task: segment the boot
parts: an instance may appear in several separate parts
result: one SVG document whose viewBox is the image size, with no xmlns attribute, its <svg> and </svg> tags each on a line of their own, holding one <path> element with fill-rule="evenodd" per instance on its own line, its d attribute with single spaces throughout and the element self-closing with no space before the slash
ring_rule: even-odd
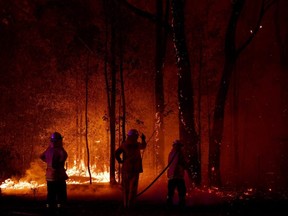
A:
<svg viewBox="0 0 288 216">
<path fill-rule="evenodd" d="M 186 205 L 186 202 L 185 197 L 179 197 L 179 206 L 181 209 L 185 209 Z"/>
<path fill-rule="evenodd" d="M 56 215 L 64 215 L 64 211 L 63 204 L 58 203 L 56 206 Z"/>
<path fill-rule="evenodd" d="M 55 209 L 53 205 L 47 203 L 45 207 L 46 207 L 45 211 L 45 215 L 50 216 L 55 215 Z"/>
<path fill-rule="evenodd" d="M 166 203 L 168 208 L 171 208 L 173 205 L 173 198 L 171 197 L 167 197 Z"/>
</svg>

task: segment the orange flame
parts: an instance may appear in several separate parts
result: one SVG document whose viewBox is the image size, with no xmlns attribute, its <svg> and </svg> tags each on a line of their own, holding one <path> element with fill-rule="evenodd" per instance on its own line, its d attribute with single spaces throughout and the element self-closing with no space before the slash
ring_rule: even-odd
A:
<svg viewBox="0 0 288 216">
<path fill-rule="evenodd" d="M 26 176 L 25 177 L 20 179 L 21 180 L 15 180 L 11 178 L 6 179 L 5 181 L 0 184 L 0 189 L 15 190 L 28 189 L 35 190 L 38 188 L 46 186 L 46 184 L 44 178 L 45 175 L 43 175 L 43 179 L 39 180 L 40 179 L 34 180 L 36 175 L 35 172 L 38 172 L 40 167 L 37 167 L 38 171 L 37 169 L 33 174 L 33 165 L 35 168 L 35 164 L 31 164 L 32 168 L 32 172 L 31 170 L 27 170 L 26 172 Z M 69 178 L 66 182 L 68 183 L 66 184 L 85 184 L 90 182 L 88 170 L 87 169 L 84 165 L 84 163 L 79 163 L 82 165 L 79 169 L 74 162 L 74 166 L 71 168 L 66 170 Z M 110 176 L 108 171 L 98 172 L 94 171 L 96 170 L 96 166 L 91 166 L 91 176 L 92 182 L 97 183 L 102 183 L 109 182 L 109 176 Z"/>
</svg>

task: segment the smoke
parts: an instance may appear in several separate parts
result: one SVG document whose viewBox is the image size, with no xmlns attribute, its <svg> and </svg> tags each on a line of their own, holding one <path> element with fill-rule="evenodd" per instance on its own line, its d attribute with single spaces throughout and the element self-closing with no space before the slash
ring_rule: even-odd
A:
<svg viewBox="0 0 288 216">
<path fill-rule="evenodd" d="M 42 184 L 46 182 L 45 177 L 45 171 L 43 167 L 43 166 L 39 165 L 41 164 L 39 160 L 30 163 L 30 168 L 25 172 L 25 176 L 20 179 L 19 181 L 33 182 L 37 182 L 38 184 Z"/>
</svg>

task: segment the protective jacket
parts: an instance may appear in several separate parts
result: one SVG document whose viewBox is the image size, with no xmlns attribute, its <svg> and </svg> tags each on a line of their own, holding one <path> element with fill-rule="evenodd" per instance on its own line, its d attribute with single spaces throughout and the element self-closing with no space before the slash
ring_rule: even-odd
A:
<svg viewBox="0 0 288 216">
<path fill-rule="evenodd" d="M 40 157 L 43 161 L 47 163 L 46 174 L 46 180 L 49 181 L 60 181 L 67 180 L 68 178 L 65 168 L 64 169 L 65 162 L 68 156 L 67 153 L 63 147 L 55 145 L 51 142 L 49 147 L 40 155 Z"/>
<path fill-rule="evenodd" d="M 141 154 L 140 149 L 145 149 L 147 144 L 146 143 L 144 139 L 140 144 L 140 142 L 134 141 L 128 137 L 126 141 L 123 142 L 120 146 L 115 152 L 115 156 L 116 160 L 120 163 L 123 163 L 122 170 L 123 173 L 142 173 L 143 171 Z M 121 154 L 123 154 L 121 160 Z"/>
<path fill-rule="evenodd" d="M 184 177 L 184 172 L 187 165 L 186 164 L 183 153 L 181 150 L 177 150 L 176 148 L 172 148 L 171 152 L 169 154 L 168 159 L 168 163 L 172 162 L 169 167 L 167 173 L 168 180 L 169 179 L 175 179 L 175 178 L 179 179 L 179 178 L 183 179 Z"/>
</svg>

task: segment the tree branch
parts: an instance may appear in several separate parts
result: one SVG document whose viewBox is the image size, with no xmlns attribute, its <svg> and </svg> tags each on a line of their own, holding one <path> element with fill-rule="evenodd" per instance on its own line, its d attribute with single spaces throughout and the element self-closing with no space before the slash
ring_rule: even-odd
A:
<svg viewBox="0 0 288 216">
<path fill-rule="evenodd" d="M 134 13 L 145 18 L 146 18 L 151 21 L 156 22 L 157 19 L 155 18 L 157 17 L 152 14 L 148 12 L 142 10 L 136 7 L 128 2 L 126 1 L 128 0 L 121 0 L 121 1 L 125 7 L 126 6 L 129 9 Z"/>
<path fill-rule="evenodd" d="M 121 3 L 129 9 L 135 14 L 145 18 L 154 23 L 158 22 L 157 21 L 156 15 L 154 15 L 148 12 L 142 10 L 129 3 L 127 0 L 121 0 Z M 168 24 L 170 23 L 168 23 L 163 21 L 161 21 L 161 25 L 169 31 L 167 32 L 171 32 L 172 28 L 172 26 Z"/>
<path fill-rule="evenodd" d="M 251 30 L 251 34 L 249 38 L 244 42 L 242 46 L 241 45 L 237 51 L 236 49 L 236 56 L 238 56 L 251 42 L 258 32 L 260 28 L 260 25 L 265 14 L 268 10 L 277 0 L 262 0 L 262 3 L 260 13 L 257 21 L 255 26 L 253 30 Z"/>
</svg>

